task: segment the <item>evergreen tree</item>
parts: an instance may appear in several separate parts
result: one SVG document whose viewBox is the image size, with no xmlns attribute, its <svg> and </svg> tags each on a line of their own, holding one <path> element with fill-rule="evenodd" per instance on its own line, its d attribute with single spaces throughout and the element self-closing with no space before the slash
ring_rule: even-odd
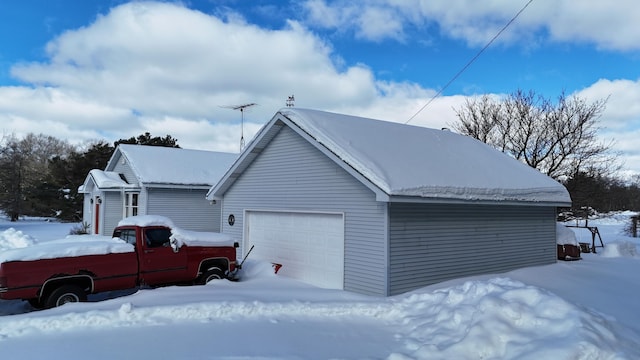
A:
<svg viewBox="0 0 640 360">
<path fill-rule="evenodd" d="M 181 147 L 177 143 L 178 140 L 174 138 L 170 135 L 166 135 L 165 137 L 152 137 L 149 132 L 145 132 L 137 137 L 132 137 L 128 139 L 120 139 L 113 144 L 117 147 L 118 144 L 135 144 L 139 145 L 160 146 L 179 148 Z"/>
<path fill-rule="evenodd" d="M 74 151 L 66 157 L 56 156 L 51 161 L 51 180 L 55 185 L 57 191 L 56 202 L 58 205 L 58 218 L 65 221 L 80 221 L 82 218 L 82 212 L 83 196 L 78 193 L 78 187 L 82 185 L 90 170 L 95 169 L 104 169 L 114 150 L 115 149 L 106 142 L 100 141 L 90 145 L 88 149 L 84 152 Z"/>
</svg>

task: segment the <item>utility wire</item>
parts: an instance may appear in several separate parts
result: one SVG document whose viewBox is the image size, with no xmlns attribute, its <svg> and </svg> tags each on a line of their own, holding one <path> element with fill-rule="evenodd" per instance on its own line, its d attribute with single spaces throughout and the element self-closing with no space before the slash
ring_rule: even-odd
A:
<svg viewBox="0 0 640 360">
<path fill-rule="evenodd" d="M 479 51 L 471 60 L 467 62 L 465 66 L 454 75 L 433 97 L 412 116 L 404 123 L 407 124 L 411 121 L 421 112 L 437 98 L 442 94 L 444 90 L 456 80 L 478 57 L 503 33 L 520 15 L 534 0 L 529 0 L 501 30 Z"/>
</svg>

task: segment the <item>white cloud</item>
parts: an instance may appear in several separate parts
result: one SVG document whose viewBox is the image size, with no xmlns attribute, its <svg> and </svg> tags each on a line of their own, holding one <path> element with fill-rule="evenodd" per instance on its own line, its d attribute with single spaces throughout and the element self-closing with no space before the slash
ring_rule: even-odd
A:
<svg viewBox="0 0 640 360">
<path fill-rule="evenodd" d="M 603 99 L 607 99 L 606 107 L 600 119 L 600 124 L 602 128 L 602 137 L 606 140 L 613 140 L 613 150 L 621 152 L 623 156 L 624 166 L 627 174 L 640 174 L 640 149 L 638 145 L 640 137 L 640 96 L 640 80 L 613 80 L 601 79 L 592 85 L 576 93 L 576 95 L 589 101 L 595 101 Z"/>
<path fill-rule="evenodd" d="M 610 80 L 606 79 L 602 79 L 577 93 L 577 95 L 591 101 L 595 101 L 601 99 L 607 99 L 606 108 L 602 118 L 603 126 L 612 129 L 623 130 L 627 130 L 631 128 L 640 129 L 640 100 L 640 80 L 635 81 L 626 79 Z"/>
<path fill-rule="evenodd" d="M 374 41 L 385 39 L 403 40 L 410 28 L 418 28 L 427 37 L 424 24 L 437 24 L 437 30 L 443 35 L 451 38 L 463 40 L 475 47 L 484 46 L 527 3 L 508 0 L 477 1 L 471 0 L 379 0 L 356 4 L 345 0 L 332 1 L 318 0 L 310 0 L 305 3 L 309 24 L 331 29 L 351 29 L 362 38 Z M 600 48 L 612 50 L 631 51 L 640 49 L 640 28 L 636 25 L 640 17 L 640 8 L 635 0 L 622 0 L 611 2 L 596 0 L 581 1 L 567 0 L 538 0 L 532 2 L 499 38 L 497 42 L 508 43 L 518 42 L 528 47 L 537 42 L 544 36 L 553 41 L 564 42 L 584 42 L 594 44 Z M 377 13 L 384 13 L 384 22 L 365 20 L 370 12 Z M 374 33 L 372 24 L 383 24 Z"/>
<path fill-rule="evenodd" d="M 20 132 L 45 131 L 62 138 L 73 137 L 75 141 L 105 137 L 110 141 L 135 136 L 146 131 L 158 136 L 169 134 L 178 139 L 180 146 L 216 150 L 238 151 L 240 113 L 223 107 L 251 102 L 259 103 L 245 112 L 244 138 L 249 140 L 261 125 L 270 119 L 292 93 L 296 98 L 296 106 L 338 111 L 381 118 L 389 116 L 408 118 L 431 93 L 415 84 L 378 82 L 370 68 L 364 65 L 346 66 L 335 62 L 331 47 L 297 22 L 291 21 L 285 29 L 267 30 L 247 23 L 236 15 L 225 20 L 174 4 L 135 2 L 116 7 L 87 26 L 65 32 L 47 43 L 48 61 L 18 64 L 12 68 L 12 74 L 32 87 L 0 87 L 0 109 L 6 130 Z"/>
<path fill-rule="evenodd" d="M 362 12 L 359 19 L 359 29 L 358 36 L 364 38 L 378 41 L 390 37 L 399 40 L 403 40 L 403 27 L 401 21 L 385 8 L 365 8 Z"/>
<path fill-rule="evenodd" d="M 365 4 L 350 2 L 338 2 L 329 4 L 323 0 L 309 0 L 303 4 L 306 14 L 306 21 L 309 25 L 341 32 L 353 31 L 357 38 L 372 41 L 381 41 L 387 39 L 391 39 L 403 41 L 405 36 L 403 23 L 404 17 L 398 13 L 398 8 L 392 5 L 381 2 L 370 2 Z"/>
<path fill-rule="evenodd" d="M 285 29 L 267 30 L 247 23 L 236 15 L 225 20 L 174 4 L 136 2 L 118 6 L 85 27 L 68 31 L 53 39 L 47 46 L 48 62 L 18 64 L 12 69 L 14 76 L 31 86 L 17 87 L 0 87 L 0 121 L 2 131 L 23 134 L 29 132 L 44 133 L 78 142 L 95 139 L 116 140 L 138 135 L 147 131 L 157 136 L 173 135 L 182 147 L 237 152 L 240 135 L 240 113 L 221 106 L 254 102 L 259 104 L 245 111 L 244 135 L 247 142 L 285 103 L 287 96 L 295 95 L 296 106 L 320 109 L 405 123 L 435 95 L 435 91 L 410 82 L 380 81 L 365 64 L 346 66 L 337 62 L 331 46 L 297 22 L 291 21 Z M 620 80 L 602 80 L 580 93 L 589 98 L 601 98 L 611 95 L 603 121 L 626 153 L 638 157 L 632 146 L 638 125 L 630 132 L 628 124 L 640 120 L 640 85 L 638 81 Z M 405 35 L 397 22 L 376 10 L 392 4 L 416 25 L 424 20 L 426 12 L 455 28 L 457 21 L 456 13 L 465 11 L 470 24 L 474 24 L 473 10 L 481 5 L 451 0 L 449 9 L 437 0 L 420 3 L 397 0 L 392 3 L 372 2 L 378 6 L 358 13 L 372 19 L 367 25 L 387 21 L 390 26 L 361 32 L 372 39 Z M 465 96 L 447 96 L 436 99 L 409 123 L 436 128 L 449 127 L 456 119 L 454 110 L 464 104 Z M 326 19 L 325 26 L 339 26 L 352 11 L 341 12 L 320 0 L 306 3 L 315 6 L 317 17 Z M 494 18 L 508 17 L 514 9 L 499 11 L 501 1 L 492 1 L 484 5 L 482 14 L 500 13 Z M 408 14 L 409 4 L 421 5 L 420 11 Z M 640 173 L 640 163 L 632 164 Z"/>
<path fill-rule="evenodd" d="M 640 27 L 638 27 L 638 19 L 640 19 L 640 5 L 634 0 L 600 1 L 595 0 L 585 1 L 579 1 L 565 0 L 557 2 L 548 0 L 544 3 L 550 5 L 549 9 L 554 11 L 547 14 L 546 23 L 552 38 L 559 41 L 583 41 L 596 44 L 599 48 L 625 51 L 640 49 Z M 539 22 L 543 22 L 545 18 L 541 14 Z"/>
</svg>

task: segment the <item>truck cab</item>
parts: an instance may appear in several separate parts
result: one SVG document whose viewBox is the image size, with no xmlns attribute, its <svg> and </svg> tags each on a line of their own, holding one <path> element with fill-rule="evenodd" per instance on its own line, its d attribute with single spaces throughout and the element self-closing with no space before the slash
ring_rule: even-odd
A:
<svg viewBox="0 0 640 360">
<path fill-rule="evenodd" d="M 215 278 L 232 278 L 236 270 L 236 253 L 237 243 L 227 244 L 217 244 L 212 242 L 206 246 L 190 246 L 179 241 L 179 235 L 174 234 L 175 230 L 163 225 L 151 225 L 147 226 L 131 225 L 121 225 L 114 230 L 113 237 L 121 239 L 133 245 L 137 254 L 139 279 L 140 284 L 144 284 L 152 286 L 193 281 L 203 284 Z M 213 237 L 213 234 L 203 233 L 207 237 Z M 207 278 L 201 278 L 205 273 L 209 273 Z"/>
</svg>

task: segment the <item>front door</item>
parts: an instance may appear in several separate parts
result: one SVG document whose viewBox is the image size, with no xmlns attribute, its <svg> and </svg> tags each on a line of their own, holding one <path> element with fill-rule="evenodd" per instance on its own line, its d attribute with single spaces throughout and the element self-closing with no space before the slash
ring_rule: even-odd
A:
<svg viewBox="0 0 640 360">
<path fill-rule="evenodd" d="M 143 237 L 142 252 L 140 255 L 140 276 L 143 282 L 149 285 L 158 285 L 174 283 L 190 280 L 196 275 L 187 273 L 187 259 L 186 250 L 182 249 L 175 253 L 170 243 L 171 230 L 163 227 L 154 228 L 143 228 Z"/>
<path fill-rule="evenodd" d="M 95 205 L 94 212 L 94 234 L 98 235 L 99 234 L 100 234 L 99 230 L 100 220 L 100 207 L 101 201 L 100 197 L 96 196 L 94 200 L 94 207 Z"/>
</svg>

